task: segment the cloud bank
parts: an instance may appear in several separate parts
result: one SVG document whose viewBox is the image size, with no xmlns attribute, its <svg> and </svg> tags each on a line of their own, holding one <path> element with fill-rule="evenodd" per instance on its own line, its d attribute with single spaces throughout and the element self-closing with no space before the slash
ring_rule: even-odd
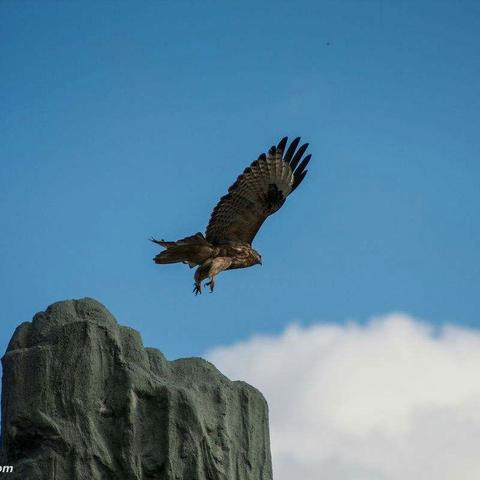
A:
<svg viewBox="0 0 480 480">
<path fill-rule="evenodd" d="M 306 327 L 293 324 L 278 336 L 256 336 L 248 341 L 212 350 L 205 356 L 230 378 L 245 380 L 260 389 L 269 402 L 271 438 L 275 480 L 289 480 L 297 478 L 304 480 L 471 480 L 480 478 L 480 333 L 450 326 L 438 330 L 405 314 L 395 313 L 372 319 L 364 326 L 354 323 L 344 325 L 322 324 Z"/>
</svg>

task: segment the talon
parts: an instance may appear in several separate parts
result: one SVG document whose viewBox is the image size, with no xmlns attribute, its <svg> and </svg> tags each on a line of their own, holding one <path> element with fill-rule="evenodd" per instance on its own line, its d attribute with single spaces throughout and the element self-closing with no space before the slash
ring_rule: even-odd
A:
<svg viewBox="0 0 480 480">
<path fill-rule="evenodd" d="M 201 284 L 194 284 L 193 294 L 194 292 L 196 297 L 197 295 L 202 293 L 201 286 Z"/>
<path fill-rule="evenodd" d="M 214 279 L 212 276 L 210 281 L 205 283 L 205 286 L 210 286 L 210 293 L 212 293 L 214 289 L 215 281 L 214 283 Z"/>
</svg>

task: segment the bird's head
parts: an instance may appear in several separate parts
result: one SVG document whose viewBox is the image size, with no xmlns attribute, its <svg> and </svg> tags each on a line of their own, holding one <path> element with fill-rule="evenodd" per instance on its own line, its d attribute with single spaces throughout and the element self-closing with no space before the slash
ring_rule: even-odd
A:
<svg viewBox="0 0 480 480">
<path fill-rule="evenodd" d="M 255 261 L 254 264 L 258 264 L 262 265 L 262 257 L 260 253 L 255 250 L 252 249 L 252 253 Z"/>
</svg>

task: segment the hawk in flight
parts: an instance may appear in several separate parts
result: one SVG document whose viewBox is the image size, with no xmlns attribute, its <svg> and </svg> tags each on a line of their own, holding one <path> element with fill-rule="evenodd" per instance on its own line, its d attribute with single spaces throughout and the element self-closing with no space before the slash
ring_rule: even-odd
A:
<svg viewBox="0 0 480 480">
<path fill-rule="evenodd" d="M 309 144 L 304 144 L 298 147 L 301 138 L 295 138 L 286 149 L 288 138 L 284 136 L 276 146 L 272 146 L 267 154 L 263 153 L 239 176 L 226 195 L 222 197 L 212 212 L 205 236 L 200 232 L 177 241 L 170 241 L 150 239 L 155 243 L 164 247 L 163 251 L 154 257 L 155 264 L 164 264 L 182 262 L 192 267 L 198 266 L 194 276 L 195 283 L 193 291 L 196 295 L 202 291 L 201 282 L 208 278 L 206 285 L 213 291 L 215 283 L 215 276 L 224 270 L 249 267 L 261 263 L 261 255 L 251 245 L 254 238 L 266 218 L 281 208 L 289 194 L 293 192 L 303 180 L 307 172 L 306 167 L 311 157 L 311 154 L 303 156 Z"/>
</svg>

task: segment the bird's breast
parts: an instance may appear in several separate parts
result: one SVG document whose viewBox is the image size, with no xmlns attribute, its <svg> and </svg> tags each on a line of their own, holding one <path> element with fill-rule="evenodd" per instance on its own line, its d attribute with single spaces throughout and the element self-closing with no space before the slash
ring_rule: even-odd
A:
<svg viewBox="0 0 480 480">
<path fill-rule="evenodd" d="M 256 263 L 251 247 L 247 245 L 227 245 L 219 248 L 219 256 L 224 256 L 232 258 L 232 263 L 228 269 L 245 268 L 252 266 Z"/>
</svg>

